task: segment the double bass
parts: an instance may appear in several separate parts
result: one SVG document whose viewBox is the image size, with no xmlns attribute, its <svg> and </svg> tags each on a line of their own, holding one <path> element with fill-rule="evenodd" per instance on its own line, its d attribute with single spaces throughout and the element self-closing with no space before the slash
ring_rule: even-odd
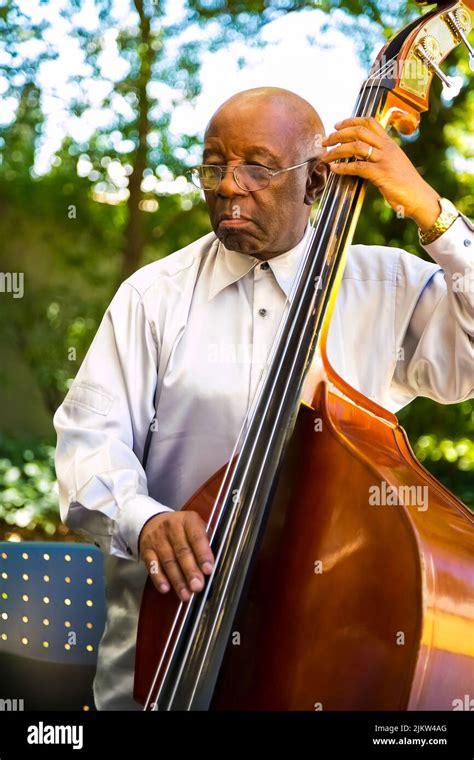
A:
<svg viewBox="0 0 474 760">
<path fill-rule="evenodd" d="M 332 174 L 327 183 L 301 264 L 262 379 L 243 423 L 231 460 L 204 483 L 182 508 L 198 512 L 206 524 L 215 563 L 203 589 L 184 604 L 173 594 L 161 595 L 147 577 L 138 622 L 134 698 L 148 710 L 453 710 L 456 700 L 472 692 L 474 677 L 474 606 L 473 517 L 469 510 L 418 463 L 395 416 L 350 386 L 332 369 L 325 350 L 328 328 L 348 250 L 363 201 L 366 181 L 358 177 Z M 438 75 L 448 89 L 455 85 L 439 65 L 458 44 L 466 44 L 473 20 L 466 4 L 442 2 L 404 28 L 382 48 L 361 90 L 353 115 L 374 117 L 384 126 L 407 136 L 417 130 L 421 113 L 428 109 L 431 80 Z M 382 483 L 404 496 L 396 506 L 378 509 L 368 502 L 371 486 Z M 413 497 L 422 487 L 428 494 L 428 509 L 420 512 Z"/>
</svg>

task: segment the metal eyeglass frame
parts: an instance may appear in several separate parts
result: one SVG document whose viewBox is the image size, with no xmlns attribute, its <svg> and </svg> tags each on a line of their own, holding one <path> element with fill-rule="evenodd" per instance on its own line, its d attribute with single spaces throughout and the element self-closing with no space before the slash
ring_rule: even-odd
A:
<svg viewBox="0 0 474 760">
<path fill-rule="evenodd" d="M 250 165 L 244 164 L 233 167 L 223 167 L 218 165 L 206 164 L 196 167 L 188 172 L 194 185 L 195 183 L 192 178 L 193 173 L 204 167 L 212 167 L 220 170 L 220 176 L 215 187 L 209 188 L 204 188 L 200 186 L 200 190 L 211 191 L 217 190 L 222 180 L 225 173 L 233 172 L 233 178 L 238 187 L 246 192 L 255 192 L 262 189 L 265 189 L 270 183 L 271 178 L 281 173 L 289 171 L 300 167 L 313 161 L 317 160 L 317 158 L 312 158 L 295 165 L 277 170 L 273 170 L 267 167 L 251 164 Z M 246 166 L 253 167 L 257 166 L 267 171 L 267 183 L 261 187 L 249 190 L 240 184 L 236 176 L 236 171 Z"/>
</svg>

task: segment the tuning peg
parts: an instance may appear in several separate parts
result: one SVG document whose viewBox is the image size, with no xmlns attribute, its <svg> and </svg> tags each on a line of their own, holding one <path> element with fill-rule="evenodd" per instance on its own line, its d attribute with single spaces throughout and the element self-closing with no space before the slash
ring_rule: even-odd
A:
<svg viewBox="0 0 474 760">
<path fill-rule="evenodd" d="M 439 53 L 439 45 L 436 39 L 430 35 L 426 35 L 416 47 L 415 51 L 418 56 L 431 71 L 438 76 L 443 83 L 443 90 L 442 94 L 445 99 L 451 99 L 457 96 L 462 88 L 464 80 L 460 77 L 451 77 L 444 74 L 434 57 Z"/>
<path fill-rule="evenodd" d="M 455 40 L 464 44 L 468 51 L 469 55 L 469 67 L 471 71 L 474 71 L 474 50 L 467 37 L 471 24 L 469 16 L 465 9 L 461 8 L 458 8 L 450 11 L 443 15 L 443 18 L 447 24 Z"/>
</svg>

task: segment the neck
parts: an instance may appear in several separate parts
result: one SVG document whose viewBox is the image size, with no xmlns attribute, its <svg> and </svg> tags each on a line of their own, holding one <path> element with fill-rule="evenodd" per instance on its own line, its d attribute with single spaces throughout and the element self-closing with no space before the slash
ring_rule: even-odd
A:
<svg viewBox="0 0 474 760">
<path fill-rule="evenodd" d="M 263 251 L 255 252 L 250 251 L 247 255 L 253 256 L 261 261 L 266 261 L 281 255 L 295 248 L 303 239 L 305 235 L 307 230 L 308 222 L 306 222 L 303 232 L 292 241 L 280 250 L 268 252 Z"/>
</svg>

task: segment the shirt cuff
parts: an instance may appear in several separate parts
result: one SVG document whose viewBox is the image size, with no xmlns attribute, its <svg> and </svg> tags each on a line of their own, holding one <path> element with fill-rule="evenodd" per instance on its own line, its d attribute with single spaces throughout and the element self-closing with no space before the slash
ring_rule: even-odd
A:
<svg viewBox="0 0 474 760">
<path fill-rule="evenodd" d="M 112 535 L 110 549 L 110 553 L 117 556 L 139 560 L 138 539 L 141 531 L 146 522 L 153 517 L 165 511 L 171 512 L 175 511 L 150 497 L 145 495 L 139 495 L 128 501 L 120 513 L 118 528 Z"/>
<path fill-rule="evenodd" d="M 461 278 L 474 278 L 474 226 L 467 218 L 461 215 L 455 221 L 437 240 L 423 247 L 433 260 L 442 268 L 445 273 L 453 282 Z"/>
</svg>

